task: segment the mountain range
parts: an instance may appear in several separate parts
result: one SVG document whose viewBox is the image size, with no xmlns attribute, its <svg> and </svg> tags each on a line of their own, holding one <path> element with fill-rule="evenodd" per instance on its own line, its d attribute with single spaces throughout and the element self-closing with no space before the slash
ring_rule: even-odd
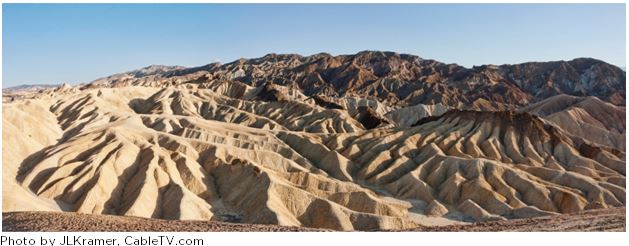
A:
<svg viewBox="0 0 629 246">
<path fill-rule="evenodd" d="M 580 58 L 569 61 L 534 62 L 511 65 L 487 65 L 469 68 L 392 52 L 366 51 L 355 54 L 334 56 L 324 53 L 309 56 L 270 54 L 256 59 L 242 59 L 226 64 L 214 63 L 193 68 L 155 65 L 94 80 L 87 84 L 46 89 L 3 103 L 3 142 L 3 163 L 3 211 L 60 211 L 180 220 L 187 219 L 324 228 L 336 230 L 361 230 L 410 229 L 428 225 L 442 225 L 559 215 L 626 206 L 625 107 L 625 71 L 597 59 Z M 3 91 L 3 98 L 13 98 L 12 93 Z"/>
</svg>

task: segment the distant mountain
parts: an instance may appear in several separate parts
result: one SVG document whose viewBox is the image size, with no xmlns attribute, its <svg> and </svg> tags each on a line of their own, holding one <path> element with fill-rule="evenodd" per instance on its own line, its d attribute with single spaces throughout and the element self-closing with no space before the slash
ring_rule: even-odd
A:
<svg viewBox="0 0 629 246">
<path fill-rule="evenodd" d="M 486 65 L 467 68 L 454 64 L 448 64 L 411 55 L 376 51 L 364 51 L 353 55 L 344 55 L 334 56 L 324 53 L 308 56 L 289 54 L 282 55 L 270 54 L 260 58 L 250 59 L 242 59 L 222 65 L 217 63 L 191 68 L 159 66 L 153 66 L 127 73 L 110 76 L 92 82 L 92 86 L 101 86 L 109 84 L 113 86 L 129 85 L 164 86 L 168 84 L 195 83 L 217 80 L 237 81 L 254 86 L 270 83 L 298 88 L 306 95 L 353 96 L 371 97 L 390 105 L 407 106 L 421 104 L 441 104 L 453 107 L 465 107 L 469 105 L 492 103 L 494 108 L 522 106 L 561 94 L 577 96 L 594 96 L 616 105 L 625 105 L 625 87 L 626 77 L 624 71 L 618 67 L 593 58 L 580 58 L 569 61 L 533 62 L 511 65 Z"/>
<path fill-rule="evenodd" d="M 5 88 L 2 89 L 3 93 L 9 93 L 26 92 L 37 91 L 42 89 L 46 89 L 55 88 L 61 86 L 58 84 L 33 84 L 31 85 L 21 85 Z"/>
<path fill-rule="evenodd" d="M 115 86 L 117 83 L 128 80 L 139 79 L 141 78 L 146 83 L 152 78 L 160 77 L 165 74 L 167 74 L 172 71 L 184 69 L 186 67 L 176 66 L 155 65 L 151 65 L 139 69 L 127 72 L 112 75 L 94 80 L 89 84 L 98 85 Z"/>
</svg>

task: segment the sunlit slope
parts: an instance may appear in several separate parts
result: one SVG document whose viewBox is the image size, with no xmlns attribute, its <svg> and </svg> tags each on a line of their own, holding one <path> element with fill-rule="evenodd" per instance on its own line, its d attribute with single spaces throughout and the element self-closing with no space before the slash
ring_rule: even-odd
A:
<svg viewBox="0 0 629 246">
<path fill-rule="evenodd" d="M 340 230 L 401 229 L 421 225 L 519 218 L 625 205 L 625 153 L 612 147 L 587 143 L 531 114 L 510 112 L 483 112 L 451 110 L 441 116 L 421 117 L 413 124 L 385 124 L 369 130 L 347 110 L 324 107 L 297 91 L 287 87 L 268 85 L 254 87 L 235 82 L 213 82 L 172 86 L 161 88 L 139 87 L 104 88 L 54 93 L 49 97 L 6 104 L 3 109 L 3 183 L 5 187 L 3 210 L 58 210 L 97 214 L 111 214 L 170 219 L 200 219 L 329 228 Z M 7 199 L 10 195 L 22 199 Z"/>
</svg>

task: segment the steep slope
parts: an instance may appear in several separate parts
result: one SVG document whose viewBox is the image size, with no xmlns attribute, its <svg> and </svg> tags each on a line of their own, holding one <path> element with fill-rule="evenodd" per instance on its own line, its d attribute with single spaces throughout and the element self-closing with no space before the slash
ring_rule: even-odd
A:
<svg viewBox="0 0 629 246">
<path fill-rule="evenodd" d="M 565 95 L 559 95 L 521 109 L 519 111 L 525 111 L 542 117 L 554 123 L 567 132 L 574 135 L 597 144 L 620 150 L 624 152 L 626 135 L 625 131 L 626 119 L 626 114 L 625 107 L 616 106 L 612 104 L 604 102 L 595 97 L 577 97 Z"/>
<path fill-rule="evenodd" d="M 234 123 L 262 129 L 278 129 L 324 133 L 347 132 L 352 132 L 364 129 L 360 123 L 356 121 L 344 111 L 322 108 L 303 102 L 304 96 L 300 95 L 294 100 L 280 100 L 268 93 L 268 85 L 255 88 L 248 87 L 245 94 L 228 96 L 218 95 L 211 89 L 194 89 L 194 86 L 189 86 L 190 89 L 165 88 L 146 100 L 133 102 L 136 113 L 161 115 L 168 114 L 197 117 L 203 119 Z M 277 95 L 288 95 L 283 92 Z M 211 82 L 208 86 L 213 87 Z M 242 100 L 247 98 L 251 100 Z"/>
<path fill-rule="evenodd" d="M 340 172 L 336 164 L 338 156 L 330 152 L 325 163 L 314 162 L 302 156 L 277 137 L 272 131 L 247 127 L 237 124 L 206 120 L 195 115 L 177 115 L 177 111 L 161 111 L 157 113 L 138 114 L 129 106 L 140 101 L 175 97 L 166 90 L 160 90 L 149 96 L 146 89 L 129 87 L 122 89 L 101 89 L 73 95 L 50 106 L 64 132 L 63 140 L 47 147 L 21 165 L 23 171 L 18 180 L 39 196 L 57 201 L 67 211 L 102 214 L 115 214 L 156 218 L 234 220 L 241 222 L 319 227 L 343 230 L 413 227 L 417 225 L 405 216 L 408 205 L 401 201 L 387 201 L 373 192 L 349 181 L 332 179 L 328 173 Z M 183 95 L 183 90 L 175 90 L 175 95 Z M 185 94 L 188 99 L 197 99 L 189 94 Z M 279 112 L 291 110 L 278 108 Z"/>
<path fill-rule="evenodd" d="M 321 107 L 313 100 L 287 87 L 264 84 L 254 88 L 238 82 L 214 81 L 161 88 L 139 87 L 106 88 L 60 93 L 52 99 L 37 99 L 24 102 L 40 106 L 19 108 L 24 113 L 4 117 L 3 133 L 15 139 L 28 139 L 26 135 L 35 130 L 42 140 L 39 144 L 20 143 L 29 149 L 17 157 L 3 156 L 3 168 L 11 167 L 17 178 L 12 180 L 8 176 L 3 183 L 14 182 L 25 191 L 8 193 L 20 195 L 32 192 L 32 198 L 58 203 L 58 210 L 97 214 L 111 214 L 170 219 L 197 219 L 326 228 L 338 230 L 402 229 L 425 225 L 531 217 L 625 205 L 625 153 L 580 142 L 531 114 L 508 112 L 483 112 L 451 110 L 442 115 L 420 119 L 413 127 L 380 127 L 369 130 L 343 110 Z M 2 206 L 10 212 L 28 201 L 14 200 L 12 206 Z M 30 115 L 44 115 L 47 120 L 29 120 Z M 4 105 L 5 112 L 20 104 Z M 8 146 L 3 146 L 5 154 L 14 151 Z M 33 126 L 17 123 L 23 121 L 32 122 Z"/>
<path fill-rule="evenodd" d="M 531 115 L 519 113 L 502 112 L 450 111 L 440 117 L 428 117 L 415 127 L 402 131 L 384 130 L 363 132 L 354 136 L 340 135 L 324 141 L 329 147 L 356 163 L 349 172 L 373 185 L 385 188 L 396 197 L 421 200 L 428 209 L 434 201 L 447 206 L 448 210 L 459 211 L 478 220 L 494 219 L 498 216 L 510 218 L 549 212 L 565 213 L 600 207 L 625 206 L 625 157 L 623 153 L 598 148 L 595 156 L 579 150 L 592 146 L 574 141 L 558 129 Z"/>
<path fill-rule="evenodd" d="M 26 188 L 21 186 L 16 179 L 22 162 L 35 152 L 45 147 L 56 143 L 57 139 L 61 137 L 62 132 L 57 125 L 54 115 L 47 110 L 46 106 L 47 102 L 27 101 L 23 101 L 15 104 L 3 105 L 3 129 L 2 133 L 3 137 L 2 156 L 3 204 L 2 203 L 3 211 L 26 211 L 30 210 L 45 211 L 60 211 L 59 207 L 53 200 L 40 198 Z"/>
<path fill-rule="evenodd" d="M 411 106 L 402 108 L 395 110 L 390 111 L 385 114 L 386 117 L 400 126 L 404 126 L 408 127 L 414 124 L 418 121 L 424 118 L 431 116 L 439 116 L 443 114 L 448 111 L 450 107 L 440 104 L 432 105 L 428 105 L 418 104 L 420 105 Z"/>
</svg>

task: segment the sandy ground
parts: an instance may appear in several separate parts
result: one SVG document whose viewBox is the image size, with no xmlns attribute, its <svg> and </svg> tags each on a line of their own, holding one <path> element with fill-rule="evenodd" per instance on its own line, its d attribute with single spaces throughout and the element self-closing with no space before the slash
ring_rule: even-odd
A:
<svg viewBox="0 0 629 246">
<path fill-rule="evenodd" d="M 595 210 L 590 210 L 574 214 L 567 214 L 555 216 L 541 217 L 526 219 L 516 219 L 505 221 L 497 221 L 485 222 L 463 225 L 437 226 L 417 228 L 409 231 L 527 231 L 531 232 L 546 231 L 617 231 L 622 232 L 626 231 L 626 208 L 618 208 Z"/>
<path fill-rule="evenodd" d="M 2 231 L 216 231 L 255 231 L 272 232 L 323 231 L 318 229 L 299 227 L 294 227 L 270 225 L 242 224 L 208 221 L 197 221 L 148 219 L 135 217 L 49 212 L 12 212 L 3 214 Z M 461 225 L 422 227 L 407 231 L 622 231 L 626 231 L 625 208 L 615 208 L 613 209 L 591 210 L 581 213 L 537 218 L 487 222 Z"/>
<path fill-rule="evenodd" d="M 96 215 L 72 213 L 46 212 L 10 212 L 8 213 L 3 213 L 2 231 L 94 231 L 194 231 L 198 232 L 247 231 L 274 232 L 322 231 L 323 230 L 300 227 L 269 225 L 247 224 L 241 224 L 210 221 L 176 220 L 149 219 L 136 217 L 115 216 L 107 215 Z"/>
</svg>

